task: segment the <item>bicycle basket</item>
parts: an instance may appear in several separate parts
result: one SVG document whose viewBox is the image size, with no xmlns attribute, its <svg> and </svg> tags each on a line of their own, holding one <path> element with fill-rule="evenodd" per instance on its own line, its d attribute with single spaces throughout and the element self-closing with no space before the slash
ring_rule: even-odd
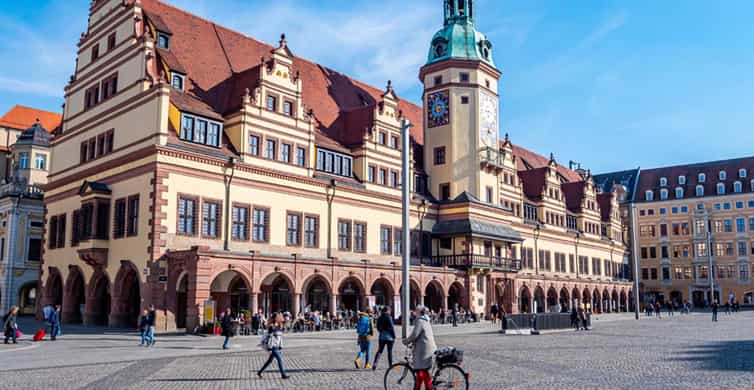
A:
<svg viewBox="0 0 754 390">
<path fill-rule="evenodd" d="M 450 364 L 455 364 L 463 362 L 463 351 L 452 347 L 440 349 L 436 353 L 436 357 L 437 363 L 441 365 Z"/>
</svg>

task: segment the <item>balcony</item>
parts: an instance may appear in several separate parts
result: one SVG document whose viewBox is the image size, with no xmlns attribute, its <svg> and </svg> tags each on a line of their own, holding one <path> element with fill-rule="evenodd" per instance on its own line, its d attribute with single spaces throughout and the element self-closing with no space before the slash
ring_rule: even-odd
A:
<svg viewBox="0 0 754 390">
<path fill-rule="evenodd" d="M 481 148 L 479 156 L 480 158 L 480 163 L 483 168 L 499 170 L 504 168 L 505 153 L 493 148 L 489 147 Z"/>
<path fill-rule="evenodd" d="M 23 181 L 12 181 L 5 184 L 0 185 L 0 197 L 13 196 L 22 196 L 27 198 L 38 199 L 42 199 L 44 194 L 43 190 L 40 186 L 28 184 Z"/>
<path fill-rule="evenodd" d="M 432 256 L 432 264 L 439 266 L 445 266 L 453 268 L 465 269 L 470 268 L 488 268 L 508 272 L 518 272 L 522 269 L 520 260 L 501 257 L 489 256 L 474 254 L 460 254 L 458 255 Z"/>
</svg>

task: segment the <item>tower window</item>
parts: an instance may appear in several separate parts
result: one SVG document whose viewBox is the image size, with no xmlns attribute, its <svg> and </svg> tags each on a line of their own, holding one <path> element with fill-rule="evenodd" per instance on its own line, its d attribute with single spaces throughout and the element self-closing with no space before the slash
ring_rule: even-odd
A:
<svg viewBox="0 0 754 390">
<path fill-rule="evenodd" d="M 490 88 L 491 84 L 489 80 L 485 80 L 485 84 L 486 88 Z"/>
<path fill-rule="evenodd" d="M 469 78 L 469 73 L 462 72 L 461 74 L 460 72 L 460 81 L 463 82 L 469 82 L 470 76 Z"/>
<path fill-rule="evenodd" d="M 441 85 L 443 82 L 443 77 L 441 76 L 436 76 L 434 79 L 434 85 L 437 86 Z"/>
<path fill-rule="evenodd" d="M 445 164 L 446 160 L 446 151 L 444 146 L 440 147 L 436 147 L 434 150 L 434 165 L 441 165 Z"/>
<path fill-rule="evenodd" d="M 450 200 L 450 184 L 448 183 L 443 183 L 445 184 L 440 184 L 439 188 L 440 190 L 440 200 L 445 201 Z"/>
<path fill-rule="evenodd" d="M 461 99 L 461 104 L 469 104 L 469 97 L 467 96 L 462 96 Z"/>
</svg>

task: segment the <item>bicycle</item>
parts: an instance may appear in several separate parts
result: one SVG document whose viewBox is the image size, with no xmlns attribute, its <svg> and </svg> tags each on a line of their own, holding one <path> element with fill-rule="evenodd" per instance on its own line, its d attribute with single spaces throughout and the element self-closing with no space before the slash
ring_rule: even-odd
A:
<svg viewBox="0 0 754 390">
<path fill-rule="evenodd" d="M 429 370 L 431 373 L 434 368 L 434 375 L 432 375 L 432 389 L 454 389 L 467 390 L 469 387 L 469 374 L 465 372 L 461 366 L 463 353 L 461 351 L 451 347 L 446 347 L 435 352 L 433 367 Z M 415 386 L 416 372 L 411 366 L 412 356 L 412 347 L 407 345 L 407 352 L 404 360 L 394 364 L 388 368 L 384 376 L 384 386 L 385 390 L 391 390 L 400 389 L 413 390 Z"/>
</svg>

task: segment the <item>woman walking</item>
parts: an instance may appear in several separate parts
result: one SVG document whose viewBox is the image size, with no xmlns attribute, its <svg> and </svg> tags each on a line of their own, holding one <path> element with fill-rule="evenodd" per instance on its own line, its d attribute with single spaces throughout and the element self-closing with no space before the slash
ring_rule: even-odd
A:
<svg viewBox="0 0 754 390">
<path fill-rule="evenodd" d="M 432 390 L 432 378 L 429 372 L 432 366 L 434 354 L 437 348 L 435 342 L 432 327 L 427 314 L 429 310 L 422 305 L 418 305 L 415 309 L 416 319 L 413 330 L 410 336 L 402 341 L 407 346 L 413 344 L 412 350 L 413 354 L 412 368 L 416 371 L 415 389 L 419 390 L 423 387 L 428 390 Z"/>
<path fill-rule="evenodd" d="M 363 356 L 364 368 L 367 369 L 371 368 L 369 363 L 370 357 L 371 342 L 370 340 L 373 335 L 374 329 L 374 325 L 371 318 L 372 313 L 370 308 L 366 308 L 366 312 L 359 312 L 359 318 L 357 324 L 357 343 L 359 347 L 359 351 L 354 362 L 356 368 L 359 369 L 361 364 L 362 358 Z"/>
<path fill-rule="evenodd" d="M 267 334 L 262 341 L 262 346 L 270 352 L 269 358 L 259 371 L 257 373 L 258 378 L 262 378 L 262 374 L 272 362 L 273 360 L 277 360 L 282 379 L 287 379 L 290 377 L 286 374 L 281 353 L 282 346 L 283 324 L 283 316 L 278 313 L 272 315 L 268 324 Z"/>
<path fill-rule="evenodd" d="M 4 336 L 5 336 L 4 343 L 7 345 L 12 338 L 13 344 L 17 344 L 17 340 L 16 333 L 18 329 L 17 321 L 17 317 L 18 307 L 12 306 L 8 314 L 5 316 L 3 324 Z"/>
<path fill-rule="evenodd" d="M 379 332 L 379 348 L 374 358 L 372 366 L 372 370 L 376 370 L 379 359 L 386 346 L 387 348 L 389 366 L 392 366 L 393 362 L 392 357 L 392 352 L 395 338 L 394 323 L 389 311 L 388 307 L 382 307 L 381 314 L 377 321 L 377 329 Z"/>
</svg>

